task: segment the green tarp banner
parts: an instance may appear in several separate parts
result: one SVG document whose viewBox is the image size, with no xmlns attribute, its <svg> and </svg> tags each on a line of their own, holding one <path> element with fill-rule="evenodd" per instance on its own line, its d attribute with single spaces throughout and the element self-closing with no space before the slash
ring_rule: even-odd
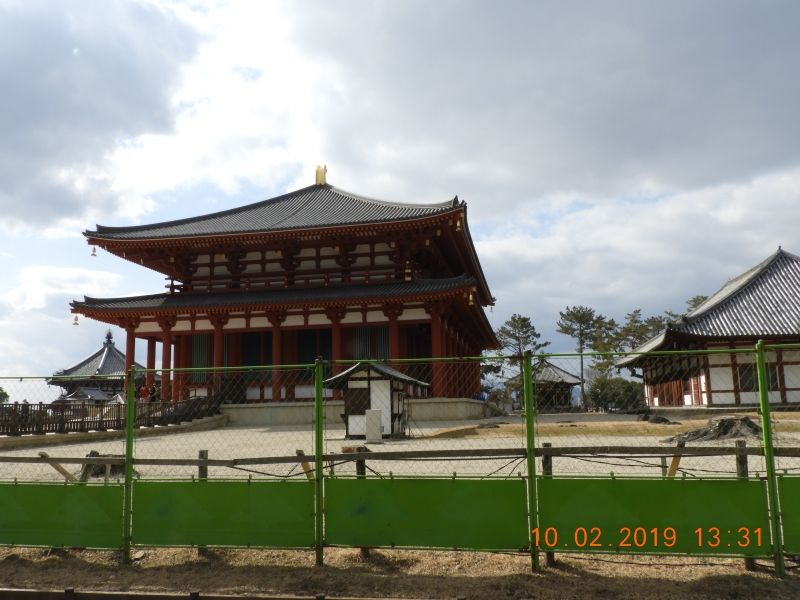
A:
<svg viewBox="0 0 800 600">
<path fill-rule="evenodd" d="M 771 545 L 765 485 L 759 480 L 638 479 L 538 478 L 539 526 L 534 532 L 534 544 L 544 550 L 561 551 L 717 555 L 764 557 L 771 555 Z"/>
<path fill-rule="evenodd" d="M 0 487 L 0 545 L 7 545 L 117 549 L 122 548 L 123 534 L 122 508 L 123 504 L 123 487 L 117 484 L 107 485 L 65 483 L 2 483 Z"/>
<path fill-rule="evenodd" d="M 785 553 L 795 555 L 800 555 L 800 476 L 782 476 L 778 478 L 780 499 L 784 549 Z"/>
<path fill-rule="evenodd" d="M 136 545 L 165 546 L 212 546 L 306 548 L 314 546 L 314 483 L 305 481 L 134 481 L 133 489 L 132 543 Z"/>
<path fill-rule="evenodd" d="M 326 544 L 347 546 L 456 548 L 488 550 L 521 550 L 528 547 L 526 496 L 525 481 L 521 479 L 506 480 L 424 479 L 367 479 L 325 478 Z"/>
</svg>

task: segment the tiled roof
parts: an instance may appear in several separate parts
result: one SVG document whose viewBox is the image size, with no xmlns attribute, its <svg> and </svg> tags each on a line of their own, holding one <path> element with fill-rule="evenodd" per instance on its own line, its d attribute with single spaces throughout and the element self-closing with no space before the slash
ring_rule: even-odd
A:
<svg viewBox="0 0 800 600">
<path fill-rule="evenodd" d="M 442 279 L 426 279 L 376 284 L 342 285 L 312 288 L 294 287 L 277 289 L 253 290 L 242 292 L 210 293 L 180 293 L 104 299 L 86 297 L 84 302 L 74 301 L 70 305 L 76 309 L 86 308 L 90 310 L 160 310 L 200 308 L 227 307 L 245 305 L 277 306 L 282 305 L 299 305 L 307 303 L 326 303 L 345 304 L 349 302 L 358 302 L 364 299 L 378 299 L 419 295 L 430 295 L 475 285 L 475 279 L 463 275 L 457 277 Z"/>
<path fill-rule="evenodd" d="M 98 225 L 97 230 L 83 232 L 86 237 L 100 239 L 134 240 L 242 233 L 281 231 L 366 223 L 387 222 L 425 217 L 457 208 L 460 204 L 457 198 L 439 204 L 414 204 L 389 202 L 367 198 L 339 189 L 327 184 L 311 186 L 274 198 L 230 210 L 179 220 L 147 225 L 126 227 L 110 227 Z"/>
<path fill-rule="evenodd" d="M 413 378 L 387 365 L 380 363 L 359 362 L 341 373 L 322 382 L 327 389 L 345 388 L 348 380 L 359 372 L 373 370 L 383 375 L 390 380 L 403 382 L 403 383 L 428 387 L 428 383 Z"/>
<path fill-rule="evenodd" d="M 73 366 L 56 372 L 53 377 L 55 379 L 60 377 L 79 378 L 106 377 L 123 377 L 125 373 L 125 355 L 116 348 L 109 332 L 101 349 Z M 136 367 L 142 369 L 141 365 L 136 364 Z"/>
<path fill-rule="evenodd" d="M 748 337 L 800 335 L 800 257 L 780 249 L 764 261 L 741 275 L 729 281 L 719 290 L 694 310 L 670 325 L 670 330 L 696 336 L 711 337 Z"/>
<path fill-rule="evenodd" d="M 666 329 L 634 350 L 638 354 L 621 358 L 615 362 L 617 366 L 631 366 L 639 361 L 639 353 L 658 351 L 670 346 L 677 333 L 702 339 L 744 339 L 800 337 L 800 257 L 780 249 L 759 264 L 729 281 L 694 310 L 668 324 Z"/>
<path fill-rule="evenodd" d="M 580 379 L 576 376 L 554 365 L 547 360 L 541 359 L 533 366 L 533 380 L 537 383 L 543 384 L 546 383 L 562 383 L 576 385 L 580 384 Z"/>
</svg>

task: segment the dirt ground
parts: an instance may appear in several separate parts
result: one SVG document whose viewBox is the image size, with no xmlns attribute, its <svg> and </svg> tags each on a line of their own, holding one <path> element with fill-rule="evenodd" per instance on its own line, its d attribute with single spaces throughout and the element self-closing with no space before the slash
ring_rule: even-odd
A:
<svg viewBox="0 0 800 600">
<path fill-rule="evenodd" d="M 353 596 L 449 599 L 571 599 L 586 598 L 655 599 L 770 598 L 774 600 L 800 599 L 800 573 L 791 562 L 786 579 L 780 580 L 772 575 L 770 563 L 759 563 L 756 572 L 745 572 L 742 560 L 662 557 L 558 555 L 558 566 L 530 573 L 530 556 L 505 554 L 372 550 L 370 560 L 364 561 L 355 549 L 325 549 L 325 567 L 315 567 L 313 551 L 211 550 L 203 557 L 192 549 L 147 549 L 134 552 L 138 558 L 130 565 L 120 565 L 120 553 L 87 551 L 0 548 L 0 588 L 59 589 L 159 592 L 169 591 L 229 594 L 277 594 L 313 596 L 322 592 L 329 597 Z"/>
</svg>

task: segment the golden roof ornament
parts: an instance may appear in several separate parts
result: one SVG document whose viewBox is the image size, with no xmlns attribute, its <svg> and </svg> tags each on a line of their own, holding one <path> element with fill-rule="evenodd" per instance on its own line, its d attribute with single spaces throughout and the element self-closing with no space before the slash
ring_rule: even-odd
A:
<svg viewBox="0 0 800 600">
<path fill-rule="evenodd" d="M 324 166 L 317 166 L 315 176 L 315 185 L 326 185 L 326 181 L 327 165 Z"/>
</svg>

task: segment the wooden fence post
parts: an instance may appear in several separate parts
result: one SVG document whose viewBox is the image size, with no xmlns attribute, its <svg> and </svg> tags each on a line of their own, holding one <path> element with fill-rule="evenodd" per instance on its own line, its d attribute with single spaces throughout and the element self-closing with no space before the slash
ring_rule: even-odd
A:
<svg viewBox="0 0 800 600">
<path fill-rule="evenodd" d="M 748 456 L 746 450 L 746 440 L 736 440 L 735 444 L 736 448 L 736 466 L 737 476 L 742 479 L 748 479 L 749 474 L 748 461 Z M 751 558 L 744 558 L 745 569 L 748 571 L 755 571 L 755 559 Z"/>
<path fill-rule="evenodd" d="M 542 459 L 542 471 L 544 477 L 551 477 L 553 473 L 553 457 L 549 454 L 543 454 Z M 546 565 L 549 567 L 555 567 L 556 565 L 555 553 L 550 551 L 545 553 L 546 561 Z M 548 442 L 542 442 L 542 448 L 551 448 L 552 444 Z"/>
</svg>

